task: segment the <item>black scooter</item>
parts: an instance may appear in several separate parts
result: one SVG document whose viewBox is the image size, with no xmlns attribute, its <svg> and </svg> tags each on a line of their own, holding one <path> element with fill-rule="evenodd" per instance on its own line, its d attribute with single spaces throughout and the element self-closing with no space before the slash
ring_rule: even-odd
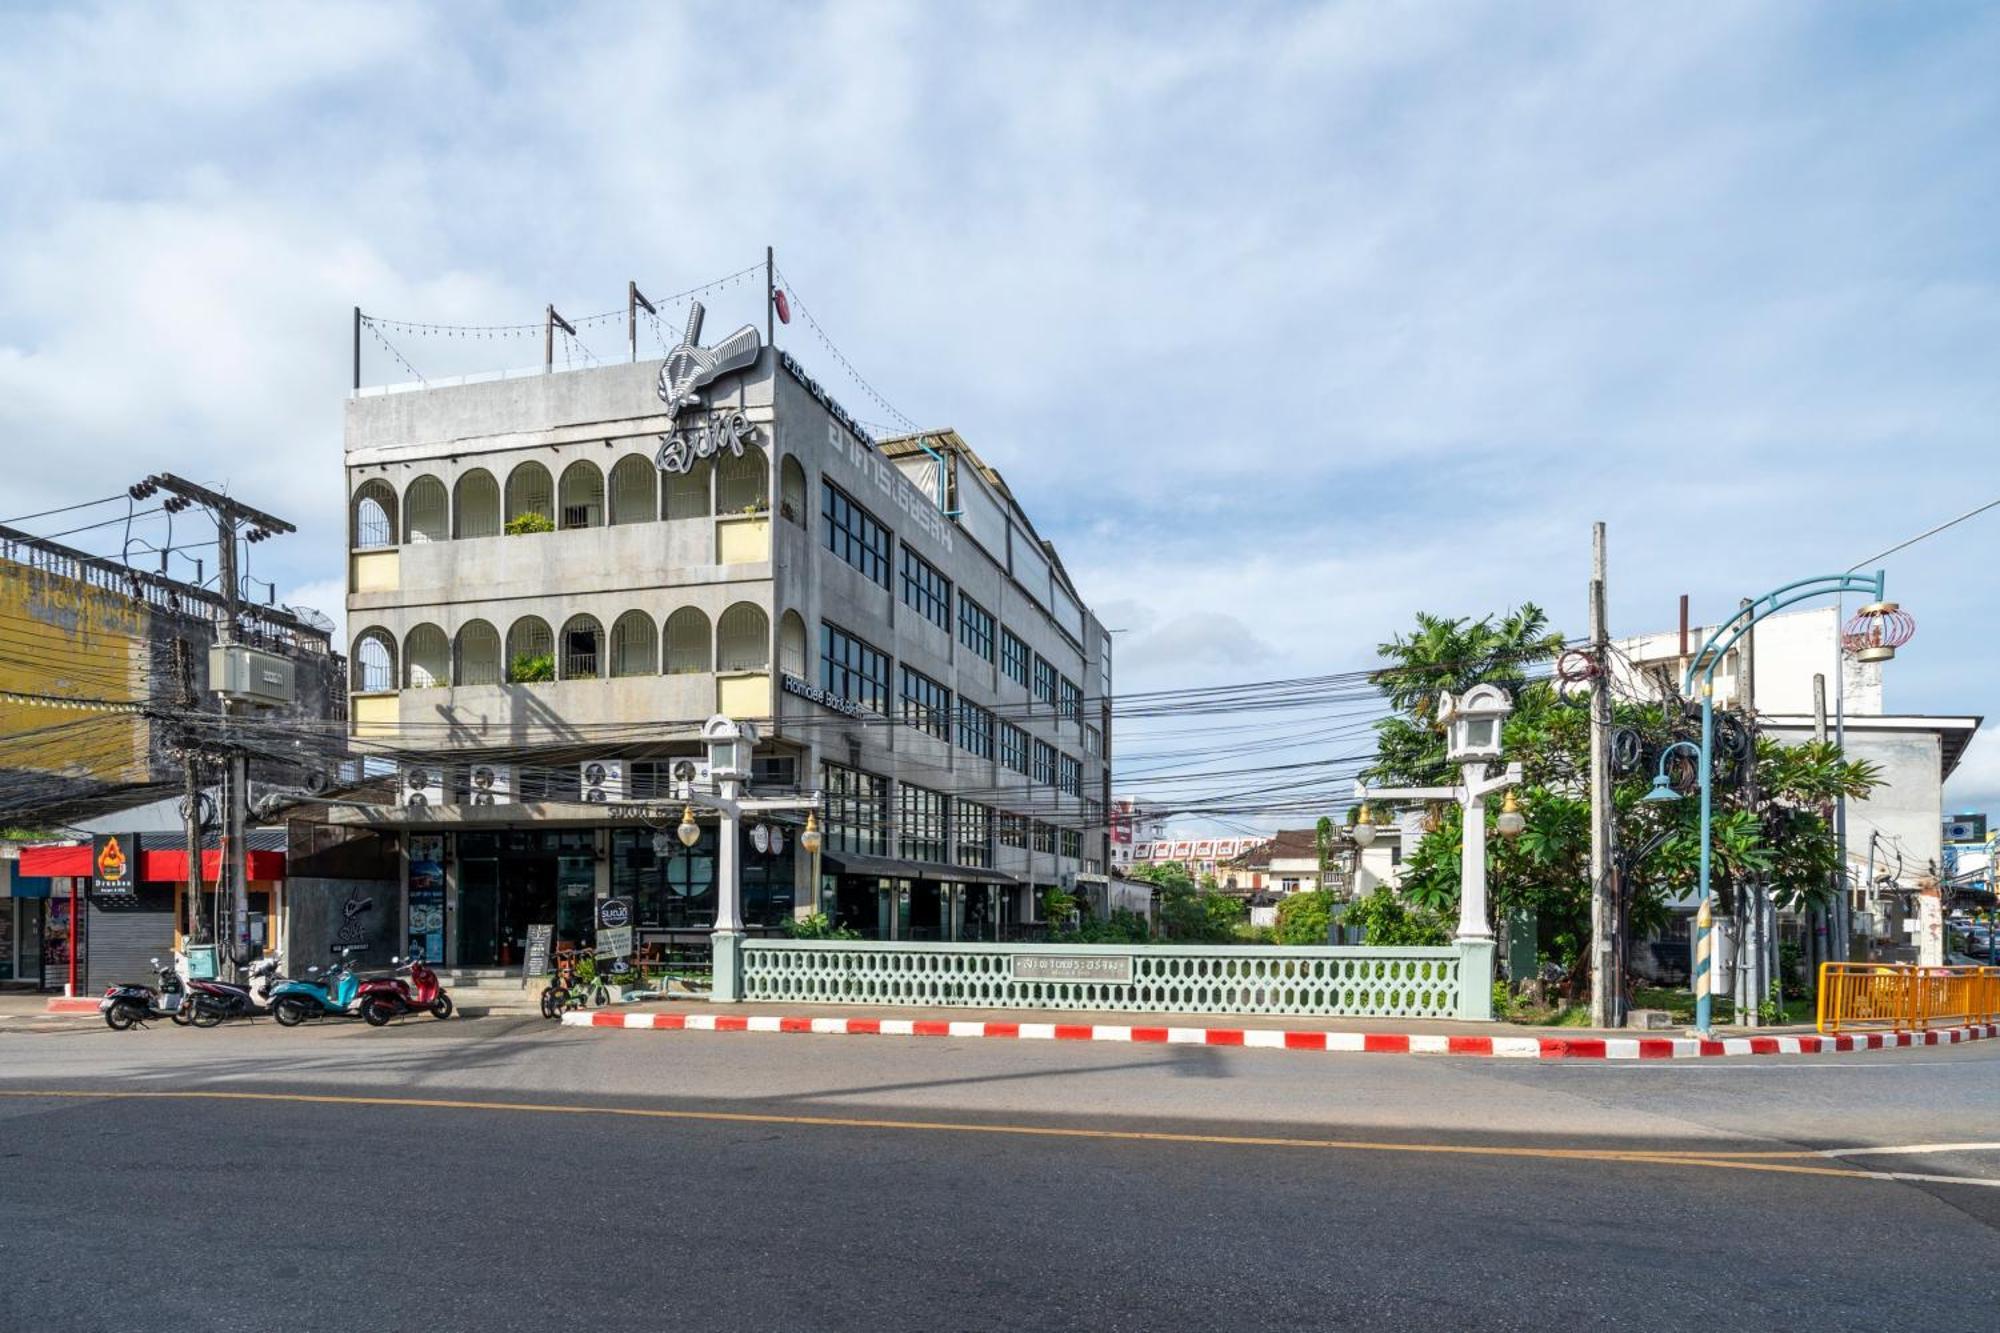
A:
<svg viewBox="0 0 2000 1333">
<path fill-rule="evenodd" d="M 248 969 L 246 982 L 229 982 L 205 979 L 188 980 L 190 1020 L 195 1027 L 212 1027 L 225 1019 L 252 1016 L 269 1010 L 271 989 L 277 981 L 279 958 L 273 955 L 257 962 Z"/>
<path fill-rule="evenodd" d="M 157 973 L 158 987 L 130 984 L 108 988 L 99 1006 L 109 1027 L 122 1032 L 161 1016 L 183 1025 L 189 1023 L 192 1017 L 180 977 L 172 966 L 163 966 L 156 956 L 151 961 Z"/>
</svg>

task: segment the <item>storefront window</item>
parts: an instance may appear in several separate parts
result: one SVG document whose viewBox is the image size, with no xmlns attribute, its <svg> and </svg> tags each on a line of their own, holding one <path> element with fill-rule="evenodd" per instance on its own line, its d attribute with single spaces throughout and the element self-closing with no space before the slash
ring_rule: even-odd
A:
<svg viewBox="0 0 2000 1333">
<path fill-rule="evenodd" d="M 717 827 L 704 824 L 700 841 L 692 850 L 683 848 L 670 831 L 662 831 L 668 850 L 656 851 L 653 829 L 619 829 L 612 831 L 611 895 L 633 899 L 641 929 L 712 929 L 716 911 L 715 863 Z M 741 832 L 738 853 L 745 925 L 775 929 L 791 918 L 793 899 L 793 857 L 789 840 L 780 854 L 756 852 L 745 829 Z"/>
</svg>

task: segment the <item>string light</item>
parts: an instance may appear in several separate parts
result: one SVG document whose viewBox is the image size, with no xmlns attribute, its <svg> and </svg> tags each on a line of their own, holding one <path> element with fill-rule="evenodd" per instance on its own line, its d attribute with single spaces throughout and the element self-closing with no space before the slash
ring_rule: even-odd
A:
<svg viewBox="0 0 2000 1333">
<path fill-rule="evenodd" d="M 779 283 L 787 292 L 792 306 L 857 386 L 908 431 L 915 432 L 921 429 L 915 421 L 893 405 L 863 377 L 811 314 L 799 294 L 796 285 L 779 269 L 775 274 Z"/>
</svg>

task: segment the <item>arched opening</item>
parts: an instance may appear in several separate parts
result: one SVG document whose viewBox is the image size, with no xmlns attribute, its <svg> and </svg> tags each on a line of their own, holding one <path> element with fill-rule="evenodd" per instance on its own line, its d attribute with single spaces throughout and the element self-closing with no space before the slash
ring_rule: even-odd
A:
<svg viewBox="0 0 2000 1333">
<path fill-rule="evenodd" d="M 553 481 L 547 468 L 538 462 L 530 461 L 516 466 L 507 478 L 505 498 L 505 517 L 508 528 L 535 531 L 551 530 L 554 524 Z"/>
<path fill-rule="evenodd" d="M 461 686 L 499 684 L 503 678 L 501 641 L 497 631 L 490 623 L 483 620 L 472 620 L 461 627 L 456 638 L 457 682 Z"/>
<path fill-rule="evenodd" d="M 810 679 L 807 670 L 807 641 L 804 621 L 796 611 L 788 610 L 781 616 L 779 638 L 779 655 L 780 667 L 783 672 L 805 679 Z"/>
<path fill-rule="evenodd" d="M 586 460 L 572 462 L 563 472 L 560 481 L 560 527 L 564 529 L 598 527 L 604 524 L 604 476 L 596 465 Z"/>
<path fill-rule="evenodd" d="M 487 537 L 500 534 L 502 527 L 500 486 L 491 472 L 476 468 L 461 474 L 454 487 L 454 535 L 461 539 Z"/>
<path fill-rule="evenodd" d="M 667 519 L 703 518 L 710 514 L 712 459 L 696 460 L 687 473 L 662 472 L 664 495 L 664 514 Z"/>
<path fill-rule="evenodd" d="M 672 613 L 665 623 L 665 673 L 670 674 L 702 673 L 711 670 L 711 650 L 710 623 L 703 611 L 693 607 L 683 607 Z"/>
<path fill-rule="evenodd" d="M 448 496 L 442 481 L 432 475 L 423 475 L 412 481 L 404 493 L 405 542 L 411 544 L 447 541 L 449 531 Z"/>
<path fill-rule="evenodd" d="M 752 603 L 744 602 L 732 605 L 723 612 L 717 624 L 717 671 L 766 670 L 769 665 L 769 621 L 764 609 Z"/>
<path fill-rule="evenodd" d="M 356 693 L 376 693 L 396 690 L 397 654 L 394 640 L 387 631 L 378 627 L 370 627 L 354 638 L 350 658 L 351 690 Z"/>
<path fill-rule="evenodd" d="M 579 614 L 565 622 L 560 638 L 561 656 L 561 679 L 567 680 L 599 678 L 604 674 L 604 637 L 601 624 L 593 615 Z"/>
<path fill-rule="evenodd" d="M 451 684 L 450 662 L 451 650 L 450 641 L 438 625 L 425 623 L 414 627 L 406 636 L 403 649 L 404 673 L 403 687 L 410 689 L 445 688 Z"/>
<path fill-rule="evenodd" d="M 352 548 L 358 550 L 389 548 L 397 545 L 397 497 L 394 488 L 385 480 L 378 478 L 363 482 L 354 493 L 352 501 Z"/>
<path fill-rule="evenodd" d="M 716 508 L 719 515 L 767 511 L 769 506 L 767 457 L 759 446 L 746 446 L 741 456 L 725 453 L 718 455 L 716 485 Z"/>
<path fill-rule="evenodd" d="M 628 455 L 615 463 L 610 475 L 610 497 L 609 522 L 614 525 L 654 521 L 658 515 L 658 470 L 652 460 L 642 455 Z"/>
<path fill-rule="evenodd" d="M 526 616 L 514 622 L 507 634 L 505 659 L 507 680 L 512 683 L 528 683 L 552 681 L 557 678 L 554 656 L 554 637 L 547 623 L 538 617 Z"/>
<path fill-rule="evenodd" d="M 795 456 L 787 455 L 781 462 L 781 515 L 802 527 L 806 527 L 806 479 L 803 467 Z"/>
<path fill-rule="evenodd" d="M 658 634 L 655 624 L 647 613 L 635 610 L 626 612 L 617 618 L 612 627 L 610 645 L 610 675 L 614 677 L 648 676 L 656 673 L 658 656 Z"/>
</svg>

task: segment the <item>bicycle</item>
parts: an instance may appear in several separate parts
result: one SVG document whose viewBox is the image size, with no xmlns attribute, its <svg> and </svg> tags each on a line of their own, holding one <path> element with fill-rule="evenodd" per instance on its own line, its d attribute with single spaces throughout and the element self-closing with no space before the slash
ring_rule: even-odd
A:
<svg viewBox="0 0 2000 1333">
<path fill-rule="evenodd" d="M 609 1003 L 609 991 L 602 979 L 596 976 L 594 967 L 590 978 L 586 980 L 578 977 L 578 960 L 595 957 L 587 951 L 573 948 L 557 950 L 555 971 L 540 996 L 540 1011 L 545 1019 L 556 1020 L 564 1011 L 603 1007 Z"/>
</svg>

